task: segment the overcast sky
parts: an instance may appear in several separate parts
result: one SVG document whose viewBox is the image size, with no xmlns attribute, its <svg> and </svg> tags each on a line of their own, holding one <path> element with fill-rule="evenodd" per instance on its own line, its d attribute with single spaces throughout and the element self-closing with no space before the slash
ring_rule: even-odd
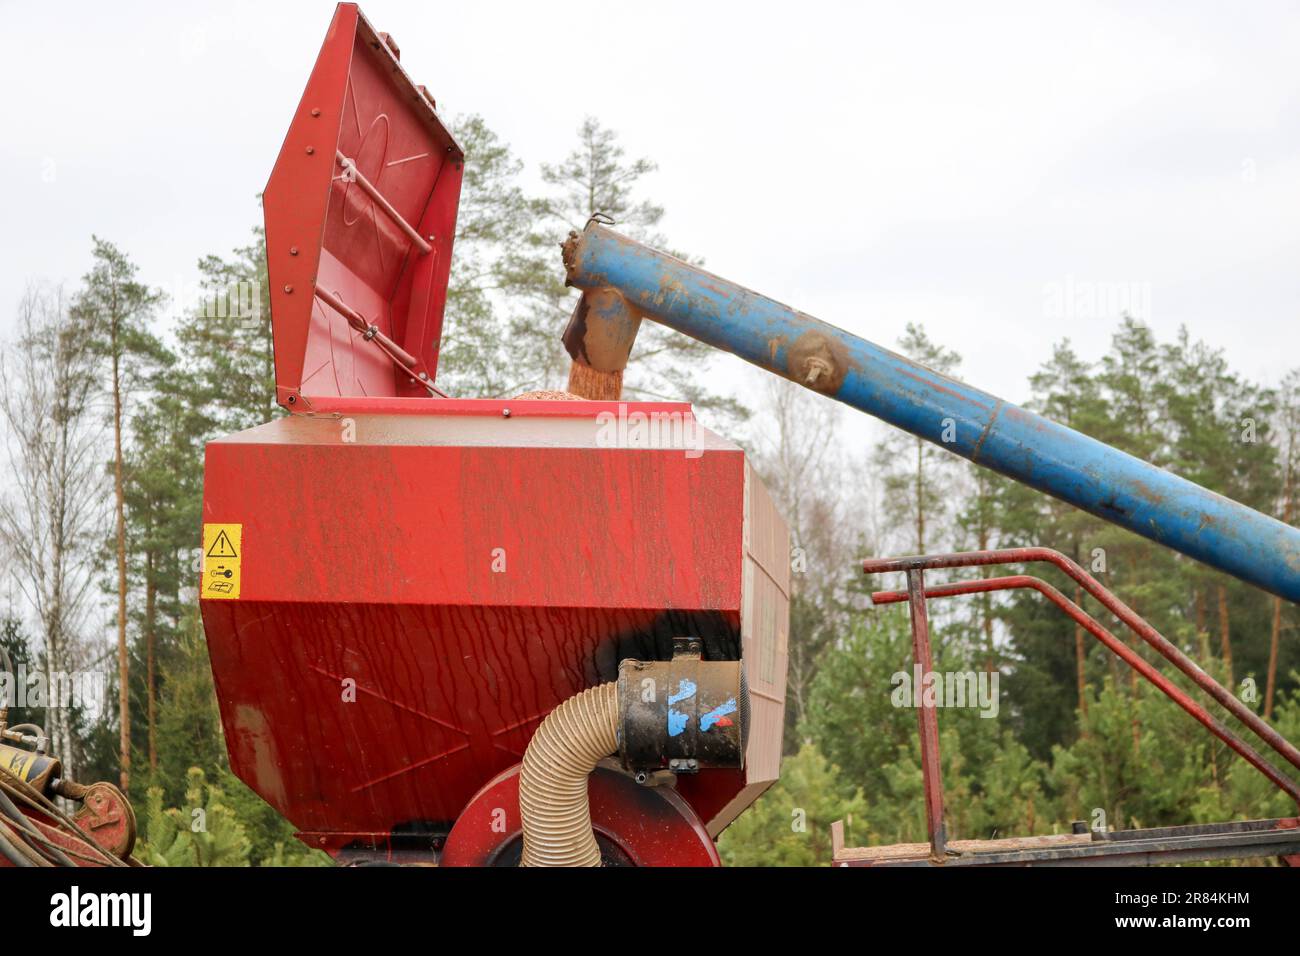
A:
<svg viewBox="0 0 1300 956">
<path fill-rule="evenodd" d="M 1027 377 L 1065 334 L 1091 359 L 1101 354 L 1123 306 L 1143 314 L 1166 339 L 1181 325 L 1226 351 L 1235 368 L 1272 383 L 1300 356 L 1300 8 L 1296 4 L 920 3 L 597 2 L 533 3 L 372 0 L 361 7 L 376 27 L 397 37 L 408 73 L 431 89 L 444 113 L 479 112 L 531 167 L 567 153 L 583 115 L 592 114 L 620 132 L 629 151 L 660 163 L 646 194 L 667 207 L 664 230 L 675 246 L 705 258 L 709 269 L 891 347 L 910 319 L 965 357 L 961 377 L 1014 401 L 1025 398 Z M 74 281 L 87 267 L 91 232 L 112 239 L 137 259 L 148 282 L 182 293 L 195 282 L 198 257 L 244 244 L 260 214 L 253 197 L 264 185 L 334 9 L 330 2 L 85 3 L 0 1 L 7 42 L 0 61 L 4 228 L 0 232 L 0 333 L 12 329 L 14 305 L 30 277 Z"/>
</svg>

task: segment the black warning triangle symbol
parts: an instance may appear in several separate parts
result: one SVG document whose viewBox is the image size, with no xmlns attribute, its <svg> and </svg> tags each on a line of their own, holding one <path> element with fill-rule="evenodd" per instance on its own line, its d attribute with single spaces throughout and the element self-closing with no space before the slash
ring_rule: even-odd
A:
<svg viewBox="0 0 1300 956">
<path fill-rule="evenodd" d="M 231 541 L 223 529 L 205 555 L 211 557 L 223 557 L 228 558 L 239 557 Z"/>
</svg>

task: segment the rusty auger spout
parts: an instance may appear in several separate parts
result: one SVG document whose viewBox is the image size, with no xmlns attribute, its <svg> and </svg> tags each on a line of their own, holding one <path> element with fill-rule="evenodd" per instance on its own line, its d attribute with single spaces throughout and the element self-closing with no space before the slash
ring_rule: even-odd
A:
<svg viewBox="0 0 1300 956">
<path fill-rule="evenodd" d="M 573 360 L 607 372 L 623 368 L 640 318 L 649 318 L 876 417 L 961 456 L 1293 602 L 1300 602 L 1300 530 L 1087 436 L 968 385 L 592 222 L 563 245 L 567 282 L 583 291 L 584 298 L 564 338 Z"/>
</svg>

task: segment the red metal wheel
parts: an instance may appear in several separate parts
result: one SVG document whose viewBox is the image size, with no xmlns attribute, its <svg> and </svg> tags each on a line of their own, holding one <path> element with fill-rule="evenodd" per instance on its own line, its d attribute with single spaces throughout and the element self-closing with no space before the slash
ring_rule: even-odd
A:
<svg viewBox="0 0 1300 956">
<path fill-rule="evenodd" d="M 709 867 L 722 865 L 716 849 L 697 814 L 672 787 L 639 785 L 626 773 L 602 767 L 590 775 L 589 790 L 592 821 L 605 866 L 646 866 Z M 519 764 L 515 765 L 488 782 L 470 801 L 449 833 L 440 861 L 443 866 L 517 866 L 522 852 L 522 833 L 518 797 Z"/>
</svg>

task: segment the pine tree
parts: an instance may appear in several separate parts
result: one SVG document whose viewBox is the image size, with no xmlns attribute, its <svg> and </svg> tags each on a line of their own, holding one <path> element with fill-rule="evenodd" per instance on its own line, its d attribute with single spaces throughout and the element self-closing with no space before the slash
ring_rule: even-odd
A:
<svg viewBox="0 0 1300 956">
<path fill-rule="evenodd" d="M 114 495 L 118 676 L 119 683 L 120 781 L 122 789 L 129 789 L 131 758 L 130 668 L 128 642 L 128 557 L 126 503 L 126 472 L 127 426 L 134 401 L 146 385 L 154 369 L 166 360 L 166 352 L 150 327 L 162 296 L 138 281 L 136 266 L 114 245 L 95 236 L 92 254 L 92 265 L 75 300 L 72 311 L 107 374 L 107 391 L 111 404 L 110 418 L 113 446 L 111 463 Z"/>
<path fill-rule="evenodd" d="M 795 755 L 783 758 L 780 780 L 722 834 L 717 846 L 725 864 L 733 866 L 823 866 L 831 863 L 830 825 L 838 820 L 845 823 L 846 841 L 851 845 L 866 845 L 870 831 L 864 826 L 867 804 L 861 789 L 845 785 L 834 766 L 812 744 L 806 744 Z"/>
<path fill-rule="evenodd" d="M 526 196 L 520 183 L 524 165 L 478 115 L 458 117 L 453 125 L 466 156 L 437 375 L 441 387 L 451 394 L 466 398 L 507 397 L 538 385 L 539 363 L 513 340 L 508 314 L 530 302 L 540 301 L 540 309 L 564 291 L 546 283 L 558 281 L 559 270 L 553 262 L 549 275 L 538 267 L 556 252 L 535 228 L 545 217 L 544 203 Z M 554 353 L 562 324 L 551 328 L 552 340 L 542 343 Z M 544 371 L 549 360 L 544 351 L 540 366 Z"/>
<path fill-rule="evenodd" d="M 141 689 L 146 715 L 146 735 L 143 742 L 151 774 L 158 772 L 158 692 L 160 669 L 175 647 L 188 612 L 188 593 L 194 574 L 192 549 L 197 546 L 200 522 L 202 445 L 197 430 L 196 416 L 186 392 L 189 377 L 181 367 L 170 363 L 157 377 L 152 398 L 133 418 L 134 449 L 130 459 L 127 499 L 134 572 L 132 576 L 133 591 L 139 596 L 133 615 L 143 646 L 144 683 Z"/>
<path fill-rule="evenodd" d="M 18 683 L 21 671 L 23 676 L 39 664 L 21 619 L 11 605 L 0 617 L 0 647 L 5 653 L 0 659 L 0 674 L 6 658 L 13 670 L 0 679 L 0 710 L 7 710 L 6 724 L 11 727 L 20 724 L 34 724 L 43 728 L 47 725 L 45 709 L 26 705 L 18 706 Z"/>
<path fill-rule="evenodd" d="M 251 846 L 245 828 L 227 804 L 225 795 L 217 784 L 209 782 L 201 769 L 194 767 L 187 772 L 185 798 L 180 807 L 164 808 L 162 789 L 154 788 L 149 791 L 145 807 L 143 832 L 135 856 L 149 866 L 182 866 L 193 867 L 248 866 Z"/>
<path fill-rule="evenodd" d="M 184 783 L 188 770 L 193 767 L 201 768 L 216 779 L 221 772 L 228 769 L 227 756 L 207 650 L 198 616 L 198 609 L 194 606 L 170 658 L 161 668 L 157 721 L 159 768 L 154 777 L 155 785 L 161 788 L 165 802 L 171 805 L 181 805 L 184 798 Z"/>
<path fill-rule="evenodd" d="M 826 652 L 809 689 L 805 720 L 799 729 L 804 739 L 815 743 L 821 753 L 836 766 L 847 783 L 874 797 L 888 786 L 882 770 L 917 733 L 916 711 L 893 706 L 891 699 L 891 676 L 898 672 L 912 673 L 911 633 L 905 608 L 881 607 L 862 615 Z"/>
<path fill-rule="evenodd" d="M 190 418 L 186 425 L 203 440 L 261 425 L 280 413 L 276 400 L 273 344 L 264 228 L 255 227 L 251 244 L 235 249 L 227 258 L 211 254 L 199 261 L 204 300 L 182 316 L 177 335 L 186 381 Z"/>
<path fill-rule="evenodd" d="M 578 146 L 559 163 L 542 165 L 542 179 L 552 189 L 546 203 L 548 218 L 541 231 L 547 240 L 544 259 L 532 261 L 534 306 L 514 322 L 514 337 L 530 355 L 543 357 L 544 380 L 558 387 L 570 363 L 558 340 L 577 299 L 565 286 L 555 247 L 570 230 L 581 230 L 590 218 L 600 213 L 613 219 L 619 232 L 685 259 L 686 254 L 670 250 L 667 240 L 659 231 L 665 208 L 639 197 L 642 181 L 658 167 L 648 158 L 628 159 L 615 132 L 601 125 L 594 117 L 586 117 L 578 130 Z M 634 400 L 685 401 L 718 417 L 720 427 L 734 427 L 749 415 L 739 401 L 706 387 L 703 373 L 718 354 L 713 348 L 654 322 L 643 322 L 624 379 L 625 395 Z"/>
<path fill-rule="evenodd" d="M 1091 637 L 1033 591 L 1018 591 L 1008 595 L 1001 614 L 1009 635 L 1007 653 L 1017 678 L 1018 718 L 1022 740 L 1036 758 L 1047 759 L 1053 744 L 1073 738 L 1076 729 L 1075 709 L 1086 709 L 1088 701 L 1089 662 L 1097 656 Z M 1098 544 L 1106 525 L 1084 511 L 1019 484 L 1002 481 L 998 497 L 996 522 L 1004 547 L 1050 547 L 1071 557 L 1105 582 L 1109 566 Z M 1109 412 L 1094 367 L 1080 358 L 1068 339 L 1054 345 L 1052 356 L 1030 378 L 1031 395 L 1027 408 L 1083 433 L 1097 436 L 1105 427 Z M 1080 589 L 1053 569 L 1033 569 L 1047 576 L 1078 603 L 1084 601 Z"/>
<path fill-rule="evenodd" d="M 1274 504 L 1278 484 L 1276 451 L 1271 441 L 1274 393 L 1246 382 L 1230 370 L 1223 352 L 1193 341 L 1185 328 L 1174 342 L 1162 347 L 1162 373 L 1157 388 L 1163 405 L 1171 469 L 1190 480 L 1250 506 L 1267 511 Z M 1188 593 L 1186 618 L 1197 618 L 1196 631 L 1206 628 L 1207 606 L 1213 605 L 1218 623 L 1220 664 L 1229 684 L 1234 683 L 1234 675 L 1263 671 L 1264 660 L 1251 644 L 1234 646 L 1233 634 L 1266 629 L 1267 602 L 1253 589 L 1184 558 L 1174 558 L 1165 580 L 1175 587 L 1181 579 Z M 1177 620 L 1169 623 L 1172 638 L 1181 636 Z M 1181 630 L 1186 634 L 1194 629 L 1189 625 Z"/>
<path fill-rule="evenodd" d="M 1278 425 L 1275 430 L 1278 436 L 1281 479 L 1277 511 L 1282 521 L 1291 525 L 1296 516 L 1297 482 L 1300 478 L 1300 368 L 1285 375 L 1278 392 Z M 1264 709 L 1264 719 L 1271 719 L 1273 713 L 1280 654 L 1280 638 L 1283 627 L 1284 603 L 1280 597 L 1274 597 L 1273 602 Z M 1294 608 L 1288 604 L 1288 612 Z"/>
<path fill-rule="evenodd" d="M 955 457 L 925 439 L 892 430 L 877 446 L 874 464 L 883 476 L 883 490 L 886 496 L 886 513 L 895 516 L 894 529 L 906 533 L 908 549 L 918 555 L 941 548 L 941 533 L 949 508 L 949 494 L 953 486 Z M 932 341 L 921 325 L 909 323 L 898 345 L 906 356 L 934 371 L 946 375 L 954 374 L 962 359 L 957 353 Z"/>
<path fill-rule="evenodd" d="M 129 584 L 134 600 L 128 616 L 140 638 L 129 693 L 145 712 L 145 722 L 134 721 L 130 731 L 135 748 L 148 756 L 148 775 L 132 792 L 141 796 L 160 781 L 171 798 L 189 766 L 218 770 L 224 757 L 219 721 L 200 717 L 203 708 L 177 714 L 175 700 L 195 708 L 212 687 L 203 644 L 193 645 L 193 635 L 199 627 L 194 582 L 200 534 L 204 443 L 213 438 L 263 423 L 275 414 L 275 386 L 263 232 L 256 228 L 253 242 L 225 257 L 210 255 L 200 261 L 203 295 L 198 303 L 178 303 L 182 311 L 177 329 L 178 356 L 159 346 L 158 361 L 151 371 L 144 400 L 137 403 L 130 417 L 131 445 L 127 448 L 124 490 L 128 534 Z"/>
</svg>

